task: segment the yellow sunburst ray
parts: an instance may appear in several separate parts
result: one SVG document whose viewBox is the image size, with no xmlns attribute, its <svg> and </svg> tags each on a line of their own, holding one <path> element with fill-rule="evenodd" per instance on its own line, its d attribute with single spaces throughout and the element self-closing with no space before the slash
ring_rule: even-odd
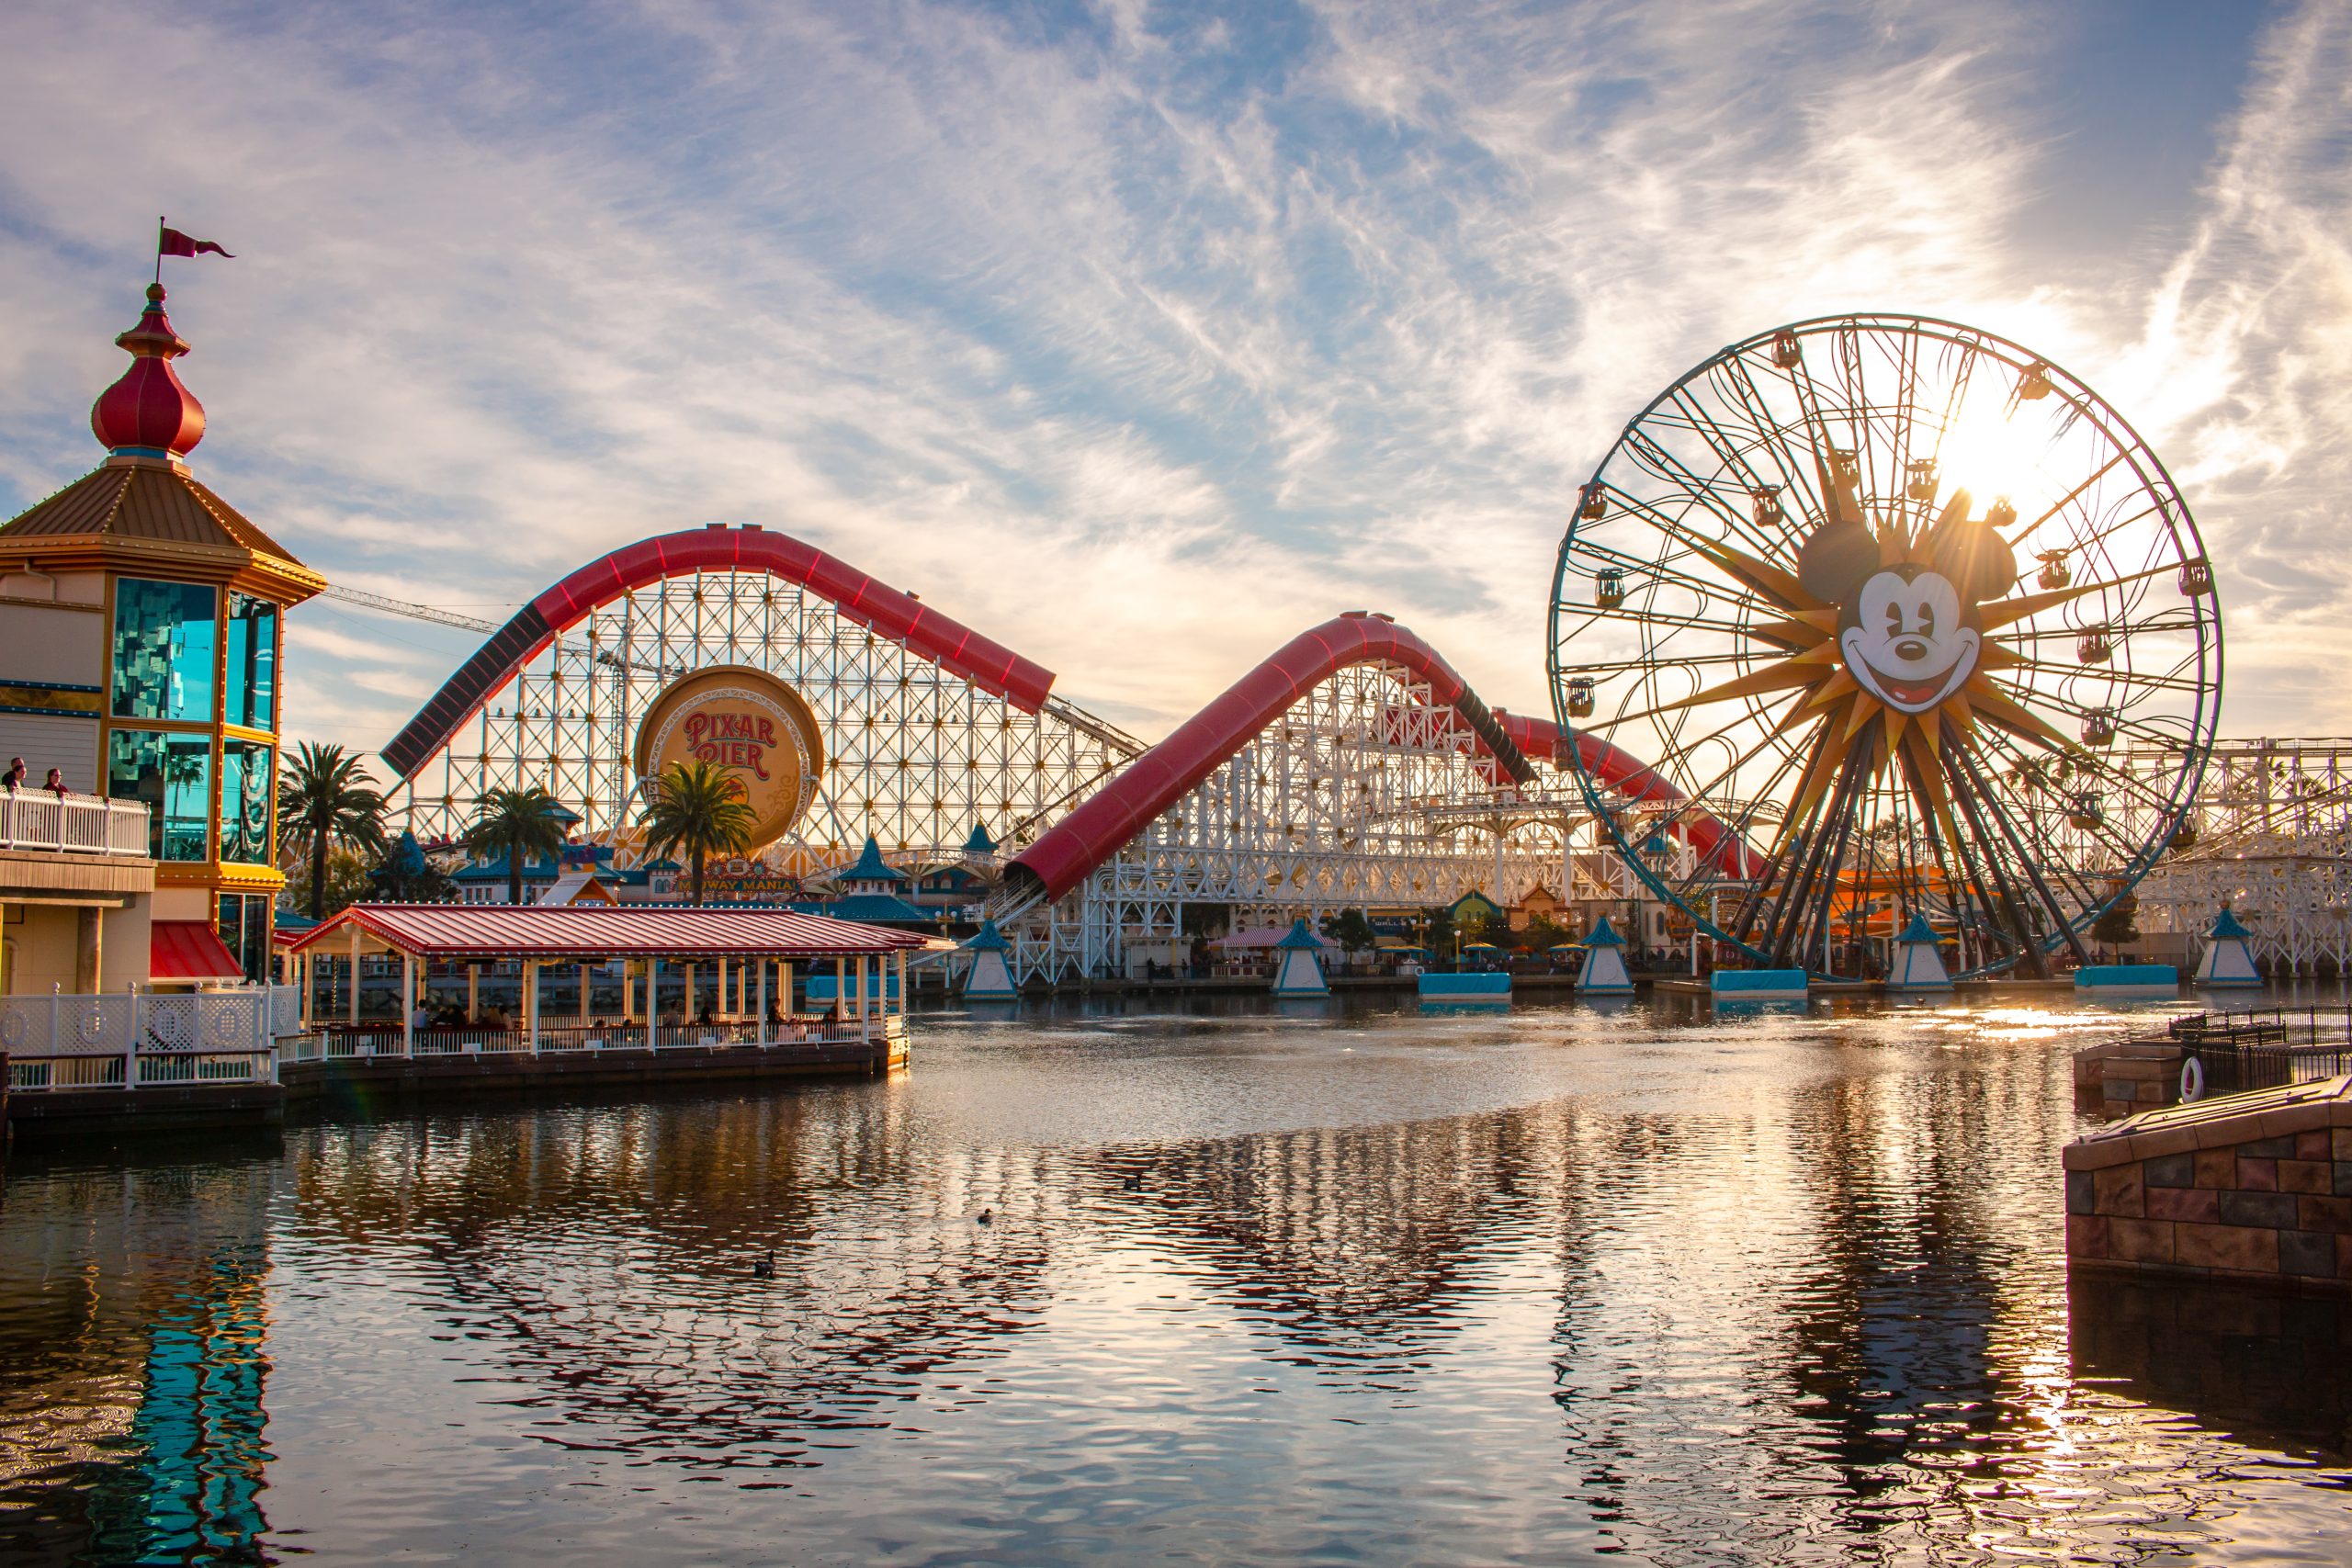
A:
<svg viewBox="0 0 2352 1568">
<path fill-rule="evenodd" d="M 1878 716 L 1880 721 L 1879 751 L 1879 766 L 1883 767 L 1896 753 L 1905 736 L 1916 719 L 1916 716 L 1908 715 L 1891 707 L 1883 707 Z"/>
<path fill-rule="evenodd" d="M 1786 619 L 1768 622 L 1745 628 L 1745 636 L 1776 643 L 1794 650 L 1810 649 L 1836 636 L 1837 613 L 1832 612 L 1804 612 Z M 1817 619 L 1826 615 L 1828 624 L 1825 626 L 1817 624 Z"/>
<path fill-rule="evenodd" d="M 2097 592 L 2165 574 L 2176 570 L 2174 566 L 2163 566 L 2132 574 L 1989 604 L 1980 609 L 1980 624 L 1987 634 L 2034 615 L 2043 610 L 2059 606 Z"/>
<path fill-rule="evenodd" d="M 1872 719 L 1883 711 L 1891 711 L 1881 699 L 1871 694 L 1865 692 L 1858 694 L 1849 710 L 1840 741 L 1849 741 Z"/>
<path fill-rule="evenodd" d="M 1824 708 L 1839 699 L 1860 691 L 1860 683 L 1849 671 L 1841 666 L 1834 670 L 1819 690 L 1802 705 L 1802 709 Z"/>
<path fill-rule="evenodd" d="M 1968 696 L 1969 682 L 1963 682 L 1962 687 L 1947 697 L 1941 706 L 1942 714 L 1951 720 L 1963 736 L 1973 734 L 1976 727 L 1976 717 L 1973 706 Z M 1922 722 L 1922 734 L 1926 729 Z"/>
<path fill-rule="evenodd" d="M 1754 591 L 1771 600 L 1785 612 L 1800 612 L 1824 608 L 1823 603 L 1805 591 L 1794 575 L 1721 542 L 1685 535 L 1696 551 Z"/>
<path fill-rule="evenodd" d="M 1651 709 L 1646 716 L 1674 712 L 1699 705 L 1814 684 L 1826 678 L 1820 669 L 1810 664 L 1800 666 L 1795 659 L 1778 661 L 1676 701 Z"/>
<path fill-rule="evenodd" d="M 1990 679 L 1978 673 L 1966 683 L 1973 707 L 1984 718 L 2003 728 L 2063 751 L 2074 745 L 2031 711 L 2000 692 Z"/>
<path fill-rule="evenodd" d="M 1978 663 L 1979 669 L 2010 669 L 2021 667 L 2030 662 L 2027 656 L 2001 643 L 1987 638 L 1982 645 Z"/>
<path fill-rule="evenodd" d="M 1948 842 L 1957 842 L 1960 835 L 1939 765 L 1936 761 L 1934 745 L 1923 724 L 1915 721 L 1905 731 L 1901 749 L 1904 773 L 1915 797 L 1924 813 L 1931 815 Z"/>
<path fill-rule="evenodd" d="M 1804 822 L 1839 773 L 1845 755 L 1840 743 L 1832 743 L 1827 739 L 1829 727 L 1824 726 L 1824 741 L 1819 745 L 1785 818 L 1786 831 L 1792 833 Z"/>
</svg>

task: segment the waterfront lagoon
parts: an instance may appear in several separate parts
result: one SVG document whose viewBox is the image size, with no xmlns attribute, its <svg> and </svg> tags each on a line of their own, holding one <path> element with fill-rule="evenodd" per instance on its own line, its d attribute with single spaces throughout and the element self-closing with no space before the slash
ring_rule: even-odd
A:
<svg viewBox="0 0 2352 1568">
<path fill-rule="evenodd" d="M 17 1149 L 0 1221 L 0 1561 L 1348 1562 L 2344 1562 L 2352 1532 L 2342 1307 L 2237 1292 L 2067 1281 L 2058 1149 L 2079 1130 L 2066 1053 L 2124 1028 L 2125 1017 L 2023 991 L 1958 1005 L 1829 1004 L 1736 1019 L 1522 1003 L 1506 1012 L 1428 1012 L 1392 998 L 1035 1006 L 918 1016 L 914 1070 L 869 1083 L 407 1110 L 102 1157 Z"/>
</svg>

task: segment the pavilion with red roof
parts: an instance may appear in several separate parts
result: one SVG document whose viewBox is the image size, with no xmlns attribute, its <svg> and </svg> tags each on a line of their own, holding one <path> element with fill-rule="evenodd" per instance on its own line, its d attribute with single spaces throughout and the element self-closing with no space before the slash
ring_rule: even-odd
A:
<svg viewBox="0 0 2352 1568">
<path fill-rule="evenodd" d="M 597 1052 L 809 1044 L 888 1046 L 892 1059 L 902 1059 L 905 955 L 930 944 L 920 935 L 781 908 L 593 905 L 355 905 L 305 931 L 291 943 L 305 1025 L 322 1040 L 326 1055 L 413 1057 L 442 1054 Z M 361 996 L 366 961 L 396 956 L 401 964 L 395 1019 L 362 1020 Z M 484 1007 L 481 987 L 485 967 L 518 966 L 520 1017 L 510 1021 Z M 799 974 L 830 962 L 835 1000 L 822 1010 L 804 1005 Z M 322 982 L 341 1004 L 341 1021 L 322 1015 Z M 895 963 L 898 985 L 887 984 L 886 967 Z"/>
</svg>

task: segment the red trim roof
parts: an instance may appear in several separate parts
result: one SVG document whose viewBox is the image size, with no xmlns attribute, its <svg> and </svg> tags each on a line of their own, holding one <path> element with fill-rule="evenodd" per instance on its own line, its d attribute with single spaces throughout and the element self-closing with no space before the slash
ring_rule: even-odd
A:
<svg viewBox="0 0 2352 1568">
<path fill-rule="evenodd" d="M 354 925 L 399 951 L 424 957 L 481 957 L 574 960 L 620 957 L 687 958 L 709 956 L 799 958 L 876 955 L 926 946 L 923 936 L 786 910 L 695 907 L 578 906 L 353 905 L 300 936 L 289 949 L 298 953 L 350 940 L 347 928 Z"/>
<path fill-rule="evenodd" d="M 246 978 L 241 962 L 229 951 L 210 924 L 205 921 L 157 920 L 151 923 L 150 976 L 157 981 L 242 981 Z"/>
</svg>

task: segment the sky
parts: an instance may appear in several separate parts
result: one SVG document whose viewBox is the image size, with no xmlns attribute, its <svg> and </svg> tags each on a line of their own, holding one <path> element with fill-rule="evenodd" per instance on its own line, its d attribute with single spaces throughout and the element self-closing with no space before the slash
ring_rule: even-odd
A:
<svg viewBox="0 0 2352 1568">
<path fill-rule="evenodd" d="M 165 264 L 174 322 L 196 349 L 178 367 L 210 415 L 195 471 L 334 582 L 496 619 L 582 561 L 647 535 L 709 522 L 760 523 L 828 549 L 1058 671 L 1058 693 L 1156 738 L 1299 630 L 1348 608 L 1386 610 L 1435 643 L 1492 704 L 1546 712 L 1545 608 L 1568 504 L 1630 416 L 1716 348 L 1782 321 L 1858 309 L 1950 316 L 2013 337 L 2081 377 L 2132 420 L 2173 471 L 2216 561 L 2228 643 L 2224 734 L 2352 734 L 2352 593 L 2339 502 L 2352 479 L 2352 5 L 1581 0 L 1577 4 L 965 3 L 185 4 L 16 0 L 0 14 L 0 508 L 12 514 L 95 465 L 86 408 L 124 363 L 109 340 L 136 319 L 158 214 L 237 254 Z M 288 731 L 372 748 L 390 737 L 480 639 L 318 601 L 288 620 Z"/>
</svg>

